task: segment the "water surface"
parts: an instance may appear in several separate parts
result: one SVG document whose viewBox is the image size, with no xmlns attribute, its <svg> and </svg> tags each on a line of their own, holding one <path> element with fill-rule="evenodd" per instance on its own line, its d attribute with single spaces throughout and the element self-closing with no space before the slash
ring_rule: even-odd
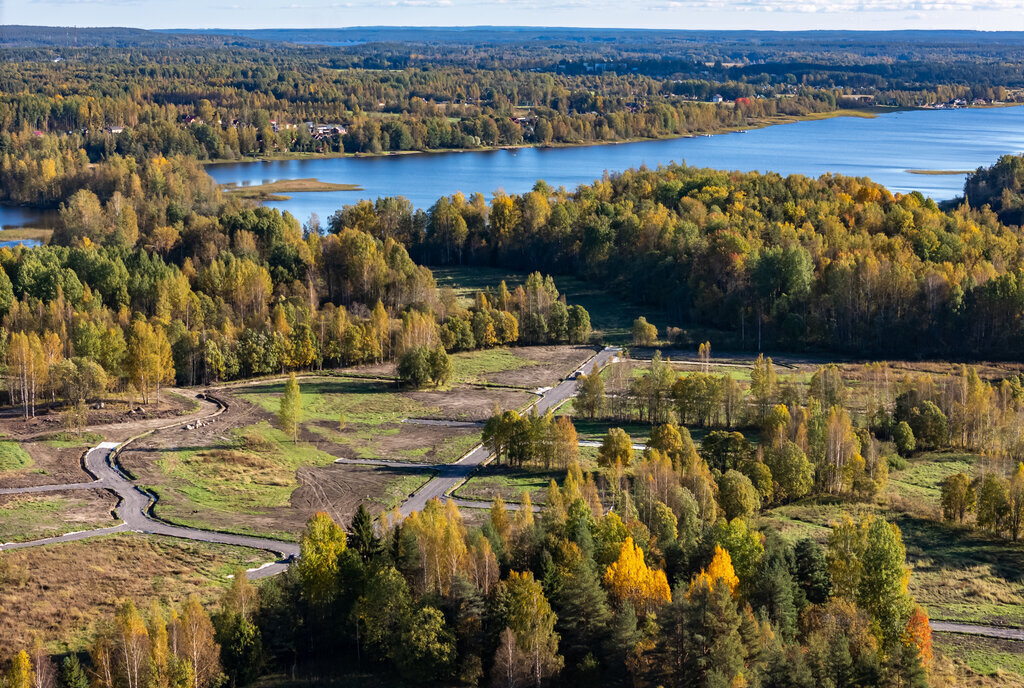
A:
<svg viewBox="0 0 1024 688">
<path fill-rule="evenodd" d="M 288 211 L 304 222 L 315 211 L 323 221 L 338 207 L 366 198 L 393 195 L 406 196 L 417 207 L 427 208 L 440 196 L 458 191 L 490 194 L 499 189 L 512 193 L 528 191 L 538 179 L 571 189 L 599 178 L 605 172 L 677 162 L 728 170 L 798 173 L 816 177 L 827 172 L 869 177 L 900 193 L 917 190 L 940 201 L 961 195 L 965 175 L 913 175 L 909 170 L 969 170 L 992 164 L 1001 154 L 1024 152 L 1024 107 L 1004 108 L 893 112 L 873 118 L 846 117 L 779 125 L 740 133 L 692 138 L 581 147 L 408 155 L 377 157 L 235 163 L 208 166 L 209 173 L 220 183 L 257 184 L 283 179 L 314 177 L 326 182 L 359 184 L 363 191 L 288 194 L 292 200 L 266 204 Z"/>
<path fill-rule="evenodd" d="M 1024 152 L 1024 107 L 894 112 L 869 119 L 846 117 L 779 125 L 742 133 L 691 138 L 581 147 L 403 155 L 398 156 L 231 163 L 207 166 L 207 170 L 219 183 L 260 184 L 277 180 L 314 177 L 326 182 L 358 184 L 361 191 L 288 193 L 292 200 L 265 204 L 288 211 L 304 222 L 314 212 L 324 221 L 338 208 L 365 198 L 402 195 L 421 208 L 428 208 L 441 195 L 479 191 L 489 196 L 499 188 L 513 194 L 529 190 L 539 178 L 570 189 L 601 177 L 604 171 L 617 171 L 642 165 L 655 166 L 672 162 L 729 170 L 798 173 L 816 177 L 827 172 L 869 177 L 900 193 L 917 190 L 940 201 L 961 195 L 965 175 L 914 175 L 908 170 L 969 170 L 992 164 L 1002 154 Z M 0 226 L 24 226 L 40 220 L 25 209 L 0 207 Z"/>
</svg>

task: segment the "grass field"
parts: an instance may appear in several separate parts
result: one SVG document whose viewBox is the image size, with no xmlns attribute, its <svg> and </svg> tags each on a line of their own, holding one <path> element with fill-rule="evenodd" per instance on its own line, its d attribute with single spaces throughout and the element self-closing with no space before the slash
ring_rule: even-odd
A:
<svg viewBox="0 0 1024 688">
<path fill-rule="evenodd" d="M 999 679 L 998 683 L 984 684 L 1019 687 L 1024 685 L 1024 643 L 967 635 L 938 633 L 933 636 L 933 647 L 944 654 L 958 658 L 974 671 L 981 675 Z"/>
<path fill-rule="evenodd" d="M 114 496 L 103 490 L 82 490 L 48 493 L 25 494 L 0 497 L 0 542 L 20 542 L 56 536 L 70 532 L 112 526 L 118 523 L 111 513 L 118 503 Z"/>
<path fill-rule="evenodd" d="M 153 600 L 179 606 L 193 593 L 208 603 L 216 600 L 229 582 L 228 575 L 238 566 L 250 568 L 272 560 L 272 554 L 256 550 L 135 534 L 121 534 L 82 541 L 4 552 L 1 561 L 6 581 L 0 588 L 0 605 L 4 612 L 4 623 L 0 625 L 0 647 L 10 650 L 19 649 L 29 644 L 29 631 L 38 631 L 50 640 L 50 649 L 57 653 L 83 650 L 91 627 L 97 621 L 112 618 L 117 604 L 131 598 L 144 611 Z"/>
<path fill-rule="evenodd" d="M 522 470 L 501 466 L 488 465 L 480 469 L 464 484 L 454 492 L 454 496 L 468 500 L 493 501 L 499 494 L 505 502 L 521 503 L 523 492 L 529 492 L 532 504 L 545 504 L 546 490 L 551 480 L 561 485 L 566 475 L 565 471 L 557 470 L 546 471 L 542 470 Z"/>
<path fill-rule="evenodd" d="M 166 453 L 156 461 L 160 469 L 180 483 L 175 489 L 200 509 L 241 513 L 252 513 L 288 504 L 291 494 L 299 485 L 296 472 L 300 466 L 323 466 L 333 463 L 334 457 L 305 443 L 294 443 L 281 431 L 266 422 L 232 430 L 233 442 L 220 448 L 189 449 Z"/>
<path fill-rule="evenodd" d="M 331 378 L 333 379 L 301 380 L 300 388 L 304 421 L 337 421 L 342 413 L 348 423 L 373 426 L 379 426 L 386 423 L 396 423 L 410 417 L 428 417 L 439 412 L 441 408 L 428 406 L 400 393 L 395 384 L 369 380 Z M 234 395 L 253 403 L 269 413 L 277 414 L 284 387 L 283 381 L 242 387 L 235 390 Z"/>
<path fill-rule="evenodd" d="M 514 351 L 507 348 L 492 349 L 455 353 L 451 357 L 454 368 L 454 378 L 455 382 L 472 383 L 487 383 L 487 375 L 499 372 L 521 369 L 535 364 L 535 361 L 523 355 L 523 350 Z"/>
<path fill-rule="evenodd" d="M 0 471 L 10 471 L 26 469 L 33 465 L 32 457 L 22 448 L 18 442 L 8 440 L 4 440 L 0 442 Z"/>
</svg>

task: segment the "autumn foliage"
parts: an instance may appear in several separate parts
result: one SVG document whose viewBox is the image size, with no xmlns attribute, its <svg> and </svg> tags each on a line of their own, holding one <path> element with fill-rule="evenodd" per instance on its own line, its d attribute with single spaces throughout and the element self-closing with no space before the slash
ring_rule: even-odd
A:
<svg viewBox="0 0 1024 688">
<path fill-rule="evenodd" d="M 648 612 L 671 600 L 671 594 L 665 573 L 660 570 L 653 570 L 645 564 L 643 551 L 636 545 L 631 537 L 627 537 L 621 548 L 619 558 L 607 568 L 604 577 L 604 582 L 614 599 L 621 603 L 630 602 L 638 612 Z"/>
</svg>

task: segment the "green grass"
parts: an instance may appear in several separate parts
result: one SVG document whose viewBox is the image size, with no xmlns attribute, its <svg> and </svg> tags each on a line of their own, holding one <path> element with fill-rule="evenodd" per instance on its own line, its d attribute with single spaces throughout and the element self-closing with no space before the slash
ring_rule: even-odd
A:
<svg viewBox="0 0 1024 688">
<path fill-rule="evenodd" d="M 84 432 L 80 434 L 69 432 L 57 432 L 45 436 L 39 439 L 49 446 L 55 448 L 91 447 L 103 441 L 103 436 L 97 433 L 91 432 Z"/>
<path fill-rule="evenodd" d="M 536 364 L 534 360 L 517 354 L 506 348 L 491 349 L 457 353 L 451 357 L 455 372 L 454 376 L 455 382 L 474 383 L 485 383 L 488 374 L 511 370 L 515 370 Z"/>
<path fill-rule="evenodd" d="M 933 646 L 945 655 L 958 657 L 977 673 L 988 676 L 1004 675 L 1008 672 L 1015 674 L 1018 681 L 1024 674 L 1024 644 L 976 636 L 938 633 L 933 636 Z"/>
<path fill-rule="evenodd" d="M 0 471 L 6 471 L 19 470 L 31 467 L 34 463 L 30 455 L 21 446 L 18 442 L 9 440 L 0 441 Z"/>
<path fill-rule="evenodd" d="M 219 448 L 193 449 L 167 453 L 157 460 L 157 467 L 180 483 L 173 488 L 198 508 L 237 513 L 256 513 L 269 508 L 287 506 L 292 493 L 299 485 L 296 474 L 298 467 L 309 465 L 322 466 L 331 464 L 336 458 L 305 443 L 294 443 L 282 432 L 266 422 L 233 430 L 234 442 Z"/>
<path fill-rule="evenodd" d="M 394 384 L 368 380 L 331 378 L 327 379 L 306 379 L 299 382 L 304 421 L 337 421 L 340 414 L 344 413 L 347 423 L 375 426 L 391 423 L 397 423 L 408 417 L 428 417 L 438 413 L 441 409 L 423 404 L 400 392 Z M 237 388 L 234 393 L 238 396 L 259 406 L 270 413 L 277 414 L 285 383 L 276 382 Z"/>
<path fill-rule="evenodd" d="M 479 501 L 493 501 L 499 493 L 504 501 L 517 503 L 522 502 L 523 491 L 529 492 L 533 504 L 545 504 L 546 490 L 551 480 L 561 485 L 565 477 L 565 471 L 559 470 L 543 471 L 545 470 L 515 469 L 504 466 L 494 466 L 490 465 L 482 468 L 454 492 L 454 496 L 463 499 Z"/>
<path fill-rule="evenodd" d="M 978 457 L 973 454 L 947 451 L 945 452 L 931 452 L 915 456 L 909 459 L 907 468 L 900 471 L 893 471 L 890 475 L 890 486 L 895 493 L 905 496 L 927 499 L 937 503 L 940 495 L 940 484 L 947 476 L 960 472 L 971 474 L 971 468 Z"/>
<path fill-rule="evenodd" d="M 18 542 L 56 536 L 75 531 L 112 526 L 117 523 L 108 512 L 105 517 L 100 516 L 101 508 L 96 509 L 96 518 L 83 517 L 76 520 L 66 518 L 69 512 L 88 509 L 90 503 L 79 496 L 71 495 L 52 495 L 26 494 L 13 497 L 0 507 L 0 542 Z"/>
</svg>

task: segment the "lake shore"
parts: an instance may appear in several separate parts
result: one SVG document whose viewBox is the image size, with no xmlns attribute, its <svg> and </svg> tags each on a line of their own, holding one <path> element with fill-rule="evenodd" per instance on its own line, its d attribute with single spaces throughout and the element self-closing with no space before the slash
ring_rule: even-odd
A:
<svg viewBox="0 0 1024 688">
<path fill-rule="evenodd" d="M 842 108 L 832 111 L 802 115 L 782 115 L 754 119 L 741 127 L 722 127 L 709 131 L 657 137 L 632 137 L 625 139 L 572 142 L 530 143 L 484 146 L 473 148 L 444 148 L 421 150 L 393 151 L 383 151 L 379 153 L 303 152 L 283 152 L 237 159 L 223 158 L 201 161 L 206 166 L 255 162 L 268 162 L 302 160 L 315 160 L 339 158 L 376 158 L 409 155 L 443 154 L 539 148 L 549 149 L 591 147 L 643 142 L 666 141 L 737 133 L 774 126 L 807 121 L 817 121 L 842 117 L 874 118 L 882 114 L 925 109 L 902 107 L 873 106 L 869 108 Z"/>
</svg>

